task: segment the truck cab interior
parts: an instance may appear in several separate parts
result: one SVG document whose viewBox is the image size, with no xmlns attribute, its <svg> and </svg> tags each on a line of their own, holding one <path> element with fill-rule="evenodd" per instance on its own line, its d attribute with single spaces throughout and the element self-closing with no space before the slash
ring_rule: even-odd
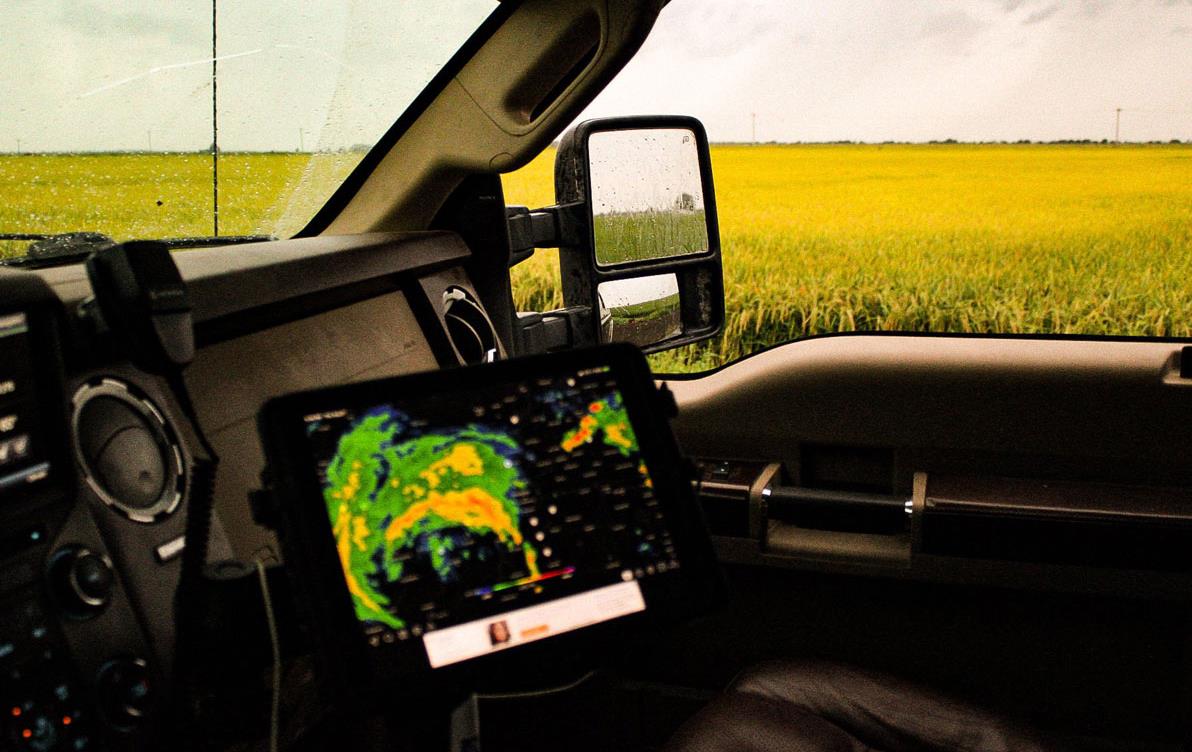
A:
<svg viewBox="0 0 1192 752">
<path fill-rule="evenodd" d="M 294 237 L 131 242 L 75 237 L 0 269 L 0 749 L 23 750 L 485 749 L 1180 750 L 1192 743 L 1192 342 L 1175 339 L 988 334 L 852 333 L 793 340 L 705 373 L 648 376 L 620 340 L 654 353 L 718 336 L 725 314 L 713 171 L 702 126 L 690 117 L 625 118 L 571 125 L 665 19 L 663 0 L 509 0 L 495 4 Z M 498 384 L 550 386 L 566 366 L 585 377 L 610 352 L 643 458 L 635 493 L 660 497 L 679 550 L 684 589 L 644 588 L 646 604 L 583 622 L 574 604 L 568 634 L 528 635 L 498 625 L 555 598 L 519 536 L 492 523 L 486 539 L 527 557 L 526 601 L 484 601 L 492 657 L 423 639 L 468 625 L 447 610 L 423 613 L 417 630 L 361 614 L 375 594 L 350 575 L 354 534 L 307 513 L 328 496 L 306 494 L 299 439 L 338 415 L 332 395 L 367 418 L 363 394 L 386 388 L 405 412 L 471 410 Z M 632 182 L 659 180 L 668 211 L 696 228 L 667 227 L 670 252 L 615 258 L 599 224 L 638 212 Z M 563 306 L 526 312 L 514 306 L 510 269 L 538 250 L 559 255 Z M 553 207 L 506 206 L 501 178 L 558 142 Z M 384 517 L 386 546 L 412 528 L 428 562 L 459 543 L 446 511 L 433 524 Z M 618 431 L 597 414 L 620 400 L 593 402 L 579 442 L 617 454 Z M 679 578 L 674 555 L 622 570 L 625 585 Z M 642 610 L 674 617 L 607 630 L 586 626 Z M 606 539 L 616 522 L 578 517 L 577 541 Z M 613 483 L 581 463 L 560 471 L 567 482 Z M 634 292 L 672 301 L 662 316 L 642 316 Z M 357 654 L 387 656 L 359 670 Z"/>
</svg>

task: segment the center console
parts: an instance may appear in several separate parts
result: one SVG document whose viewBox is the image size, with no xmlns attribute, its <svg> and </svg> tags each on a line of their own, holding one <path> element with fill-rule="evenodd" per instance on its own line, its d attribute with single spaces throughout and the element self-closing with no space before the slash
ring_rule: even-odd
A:
<svg viewBox="0 0 1192 752">
<path fill-rule="evenodd" d="M 0 270 L 0 748 L 18 750 L 66 750 L 123 749 L 146 746 L 162 681 L 113 559 L 86 503 L 77 499 L 77 478 L 70 454 L 60 339 L 61 303 L 38 276 Z"/>
</svg>

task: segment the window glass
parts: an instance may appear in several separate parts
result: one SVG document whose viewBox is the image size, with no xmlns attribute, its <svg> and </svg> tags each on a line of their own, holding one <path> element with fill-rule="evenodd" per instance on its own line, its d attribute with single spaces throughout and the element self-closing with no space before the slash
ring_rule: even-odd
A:
<svg viewBox="0 0 1192 752">
<path fill-rule="evenodd" d="M 1001 0 L 837 3 L 676 0 L 667 6 L 643 49 L 583 117 L 666 113 L 695 115 L 709 131 L 726 280 L 727 328 L 715 342 L 653 357 L 658 370 L 701 370 L 798 337 L 857 330 L 1192 336 L 1192 101 L 1192 6 L 1186 3 Z M 514 270 L 515 296 L 524 311 L 558 303 L 556 260 L 543 253 Z M 508 203 L 551 204 L 552 150 L 505 180 Z"/>
<path fill-rule="evenodd" d="M 242 235 L 290 236 L 304 226 L 382 135 L 497 6 L 496 0 L 311 0 L 300 3 L 263 0 L 146 3 L 129 0 L 32 0 L 0 6 L 0 57 L 6 74 L 0 83 L 0 257 L 23 254 L 37 236 L 87 231 L 106 234 L 115 239 Z"/>
</svg>

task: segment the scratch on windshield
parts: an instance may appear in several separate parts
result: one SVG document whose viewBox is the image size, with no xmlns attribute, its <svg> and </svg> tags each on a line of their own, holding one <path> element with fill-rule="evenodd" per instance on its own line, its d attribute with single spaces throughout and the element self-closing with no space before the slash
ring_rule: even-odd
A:
<svg viewBox="0 0 1192 752">
<path fill-rule="evenodd" d="M 205 66 L 215 62 L 224 61 L 259 54 L 265 50 L 255 49 L 248 51 L 184 62 L 158 66 L 138 74 L 90 90 L 79 95 L 79 98 L 84 98 L 129 84 L 145 77 L 166 71 L 181 69 L 197 66 Z"/>
</svg>

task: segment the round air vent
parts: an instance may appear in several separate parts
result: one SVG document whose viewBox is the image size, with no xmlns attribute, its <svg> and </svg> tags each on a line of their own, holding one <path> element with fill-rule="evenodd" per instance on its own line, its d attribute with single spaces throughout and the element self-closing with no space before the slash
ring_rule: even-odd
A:
<svg viewBox="0 0 1192 752">
<path fill-rule="evenodd" d="M 181 448 L 174 432 L 162 414 L 148 398 L 133 387 L 115 379 L 104 378 L 84 384 L 74 395 L 72 429 L 75 449 L 87 483 L 104 503 L 136 522 L 151 523 L 160 520 L 175 511 L 181 501 L 185 484 L 185 468 Z"/>
<path fill-rule="evenodd" d="M 443 314 L 449 337 L 464 364 L 475 364 L 495 361 L 498 357 L 497 335 L 493 326 L 483 309 L 467 290 L 461 287 L 451 286 L 443 293 Z"/>
</svg>

